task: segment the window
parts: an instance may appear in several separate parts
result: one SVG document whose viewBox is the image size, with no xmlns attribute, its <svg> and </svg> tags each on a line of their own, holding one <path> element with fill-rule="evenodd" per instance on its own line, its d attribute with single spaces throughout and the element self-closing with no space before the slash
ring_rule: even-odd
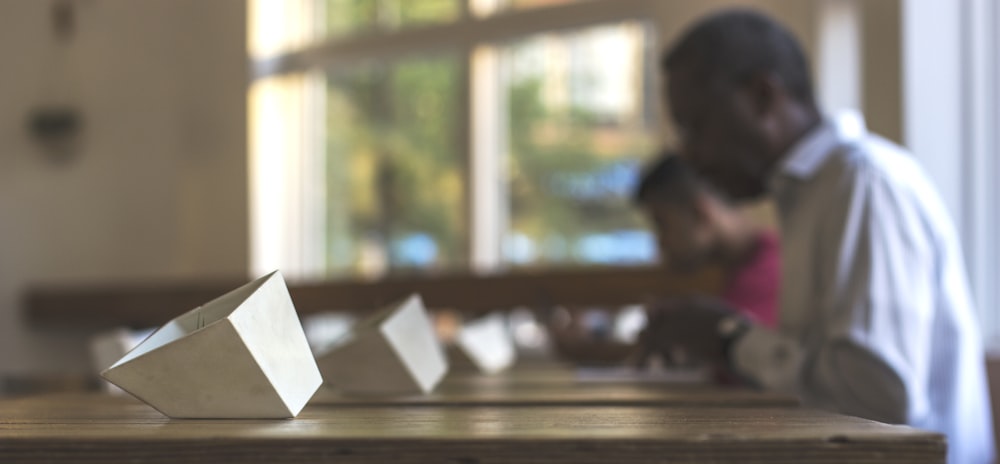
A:
<svg viewBox="0 0 1000 464">
<path fill-rule="evenodd" d="M 463 0 L 457 0 L 327 0 L 321 3 L 325 12 L 325 35 L 336 37 L 378 32 L 394 31 L 403 29 L 457 21 L 462 16 Z"/>
<path fill-rule="evenodd" d="M 513 265 L 581 263 L 634 263 L 651 259 L 656 244 L 627 200 L 643 157 L 655 149 L 644 91 L 648 83 L 644 46 L 648 33 L 643 25 L 633 22 L 590 27 L 565 33 L 540 35 L 505 45 L 499 52 L 508 77 L 500 90 L 507 103 L 505 144 L 509 169 L 508 204 L 509 223 L 501 245 L 503 262 Z"/>
<path fill-rule="evenodd" d="M 333 273 L 381 273 L 388 269 L 436 269 L 461 268 L 468 260 L 464 166 L 457 144 L 459 96 L 453 91 L 458 85 L 460 69 L 456 56 L 409 59 L 388 64 L 330 73 L 327 83 L 326 168 L 326 268 Z"/>
<path fill-rule="evenodd" d="M 572 265 L 648 263 L 655 258 L 655 241 L 627 200 L 643 161 L 656 150 L 655 70 L 651 66 L 654 41 L 648 2 L 625 0 L 290 0 L 281 2 L 254 0 L 250 3 L 249 51 L 253 78 L 250 95 L 253 270 L 280 268 L 294 277 L 377 276 L 393 273 Z"/>
<path fill-rule="evenodd" d="M 1000 6 L 988 0 L 972 0 L 959 7 L 962 55 L 962 72 L 953 84 L 961 93 L 961 122 L 963 129 L 960 142 L 960 155 L 949 161 L 961 165 L 959 187 L 963 208 L 956 216 L 960 217 L 959 229 L 966 252 L 965 256 L 974 297 L 980 311 L 984 336 L 988 347 L 995 352 L 1000 345 L 1000 288 L 995 284 L 1000 274 L 1000 249 L 995 240 L 1000 232 L 1000 212 L 997 208 L 997 200 L 1000 196 L 1000 185 L 995 181 L 1000 173 L 1000 140 L 997 130 L 1000 119 L 1000 45 L 1000 36 L 997 32 L 1000 25 Z"/>
<path fill-rule="evenodd" d="M 978 308 L 984 338 L 991 349 L 1000 348 L 1000 287 L 996 284 L 1000 273 L 1000 250 L 995 241 L 1000 231 L 1000 212 L 997 208 L 1000 189 L 996 180 L 1000 172 L 1000 140 L 997 136 L 997 126 L 1000 121 L 1000 37 L 997 33 L 1000 22 L 1000 9 L 995 1 L 971 0 L 959 3 L 926 1 L 914 2 L 901 10 L 903 28 L 904 123 L 905 142 L 935 182 L 955 222 L 959 238 L 963 246 L 973 299 Z M 928 39 L 928 30 L 935 30 L 935 40 Z M 947 63 L 929 56 L 947 57 Z"/>
</svg>

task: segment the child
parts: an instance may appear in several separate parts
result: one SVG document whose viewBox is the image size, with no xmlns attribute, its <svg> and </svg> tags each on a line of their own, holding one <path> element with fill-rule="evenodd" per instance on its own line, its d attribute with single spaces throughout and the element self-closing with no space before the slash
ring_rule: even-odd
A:
<svg viewBox="0 0 1000 464">
<path fill-rule="evenodd" d="M 645 173 L 635 194 L 635 199 L 654 225 L 661 252 L 672 270 L 685 272 L 710 264 L 720 266 L 727 274 L 726 285 L 721 296 L 723 300 L 749 317 L 769 327 L 776 326 L 780 271 L 779 243 L 775 234 L 755 224 L 737 208 L 731 205 L 704 183 L 676 156 L 664 154 L 653 163 Z"/>
</svg>

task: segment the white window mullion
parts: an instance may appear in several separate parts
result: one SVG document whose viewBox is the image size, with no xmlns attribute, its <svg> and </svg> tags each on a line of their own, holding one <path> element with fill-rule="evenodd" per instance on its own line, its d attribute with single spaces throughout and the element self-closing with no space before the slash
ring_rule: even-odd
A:
<svg viewBox="0 0 1000 464">
<path fill-rule="evenodd" d="M 398 59 L 408 56 L 425 54 L 429 51 L 451 48 L 456 44 L 490 45 L 542 33 L 580 28 L 610 22 L 647 19 L 655 15 L 657 2 L 646 0 L 595 0 L 576 2 L 542 8 L 508 12 L 479 18 L 480 11 L 490 11 L 493 0 L 488 0 L 471 5 L 471 13 L 452 23 L 343 38 L 334 38 L 286 53 L 257 58 L 251 61 L 251 80 L 274 75 L 320 69 L 349 69 L 361 62 L 375 62 Z"/>
<path fill-rule="evenodd" d="M 296 251 L 296 267 L 301 277 L 321 277 L 326 270 L 327 238 L 327 215 L 326 128 L 326 80 L 323 74 L 311 73 L 306 76 L 303 84 L 302 103 L 303 116 L 302 151 L 298 165 L 299 173 L 298 178 L 299 184 L 292 187 L 298 191 L 300 204 L 298 208 L 300 215 L 296 222 L 300 224 L 298 235 L 300 245 Z"/>
<path fill-rule="evenodd" d="M 996 238 L 1000 233 L 1000 213 L 997 209 L 996 203 L 1000 196 L 1000 183 L 996 182 L 1000 177 L 1000 117 L 1000 62 L 1000 6 L 985 0 L 991 6 L 988 42 L 986 49 L 989 54 L 989 69 L 992 75 L 990 84 L 992 93 L 988 101 L 993 102 L 988 114 L 993 124 L 986 131 L 990 135 L 991 151 L 987 154 L 993 161 L 992 169 L 988 171 L 992 176 L 991 188 L 989 192 L 990 197 L 985 200 L 992 214 L 988 222 L 991 244 L 991 254 L 984 259 L 991 263 L 990 271 L 986 277 L 985 287 L 990 289 L 988 302 L 992 305 L 986 308 L 993 316 L 991 327 L 993 335 L 989 341 L 994 345 L 1000 345 L 995 341 L 1000 340 L 1000 285 L 996 285 L 1000 277 L 1000 246 L 996 242 Z"/>
<path fill-rule="evenodd" d="M 472 154 L 469 175 L 471 234 L 471 266 L 474 272 L 487 272 L 500 268 L 502 240 L 508 225 L 506 150 L 508 126 L 506 119 L 506 99 L 502 92 L 505 74 L 502 69 L 498 50 L 493 47 L 481 46 L 474 49 L 470 61 L 471 126 L 470 145 Z"/>
<path fill-rule="evenodd" d="M 996 72 L 996 7 L 993 0 L 964 0 L 962 5 L 963 59 L 963 104 L 965 149 L 959 158 L 963 163 L 963 221 L 960 225 L 974 297 L 979 307 L 984 329 L 984 336 L 993 345 L 1000 337 L 996 287 L 997 270 L 996 221 L 995 201 L 1000 192 L 996 182 L 997 163 L 996 114 L 998 104 L 996 86 L 998 82 Z"/>
<path fill-rule="evenodd" d="M 957 1 L 923 0 L 906 0 L 902 3 L 903 65 L 904 141 L 932 178 L 957 226 L 961 228 L 964 224 L 962 164 L 965 113 L 962 100 L 963 70 L 961 55 L 962 46 L 961 15 L 962 3 Z"/>
<path fill-rule="evenodd" d="M 288 277 L 318 277 L 325 269 L 326 230 L 325 153 L 325 80 L 320 73 L 257 82 L 251 91 L 251 113 L 257 116 L 251 120 L 250 194 L 251 204 L 251 270 L 254 276 L 280 268 Z"/>
<path fill-rule="evenodd" d="M 1000 83 L 997 72 L 998 60 L 997 28 L 1000 24 L 995 0 L 964 0 L 948 2 L 933 0 L 906 0 L 902 3 L 904 100 L 904 133 L 906 142 L 937 184 L 947 207 L 954 218 L 962 244 L 974 300 L 979 311 L 983 336 L 992 347 L 1000 347 L 1000 291 L 997 284 L 1000 253 L 995 242 L 999 229 L 996 201 L 1000 194 L 996 179 L 999 174 L 997 129 L 1000 104 L 996 89 Z"/>
<path fill-rule="evenodd" d="M 818 52 L 816 59 L 819 98 L 821 105 L 825 110 L 833 112 L 846 109 L 860 110 L 862 101 L 861 76 L 861 14 L 858 0 L 821 0 L 819 6 L 819 23 Z"/>
</svg>

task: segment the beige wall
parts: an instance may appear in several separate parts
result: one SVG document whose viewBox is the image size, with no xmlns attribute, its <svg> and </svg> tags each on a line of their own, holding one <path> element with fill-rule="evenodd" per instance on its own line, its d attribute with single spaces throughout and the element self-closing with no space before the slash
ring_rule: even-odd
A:
<svg viewBox="0 0 1000 464">
<path fill-rule="evenodd" d="M 863 20 L 862 34 L 863 52 L 863 107 L 869 129 L 886 137 L 897 143 L 903 143 L 902 96 L 902 52 L 901 5 L 900 0 L 854 0 L 860 1 Z"/>
<path fill-rule="evenodd" d="M 24 324 L 18 299 L 24 286 L 31 283 L 138 281 L 151 279 L 246 275 L 247 243 L 245 116 L 244 3 L 238 0 L 94 0 L 77 3 L 77 37 L 63 52 L 53 38 L 49 21 L 50 0 L 7 0 L 0 3 L 0 375 L 86 369 L 82 334 L 60 334 L 30 329 Z M 76 104 L 85 117 L 83 138 L 72 162 L 54 165 L 25 130 L 25 117 L 32 107 L 53 97 Z"/>
</svg>

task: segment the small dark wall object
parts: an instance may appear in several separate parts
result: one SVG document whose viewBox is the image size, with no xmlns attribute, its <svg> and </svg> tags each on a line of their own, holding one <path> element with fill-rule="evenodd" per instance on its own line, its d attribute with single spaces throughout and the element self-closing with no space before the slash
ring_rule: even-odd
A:
<svg viewBox="0 0 1000 464">
<path fill-rule="evenodd" d="M 65 162 L 70 160 L 75 154 L 83 122 L 82 117 L 77 109 L 70 107 L 51 106 L 38 108 L 31 112 L 28 117 L 28 129 L 34 139 L 38 141 L 45 150 L 51 160 L 55 162 Z"/>
<path fill-rule="evenodd" d="M 51 19 L 54 33 L 56 37 L 64 41 L 68 41 L 72 39 L 76 29 L 76 15 L 73 4 L 71 0 L 63 0 L 57 2 L 52 5 L 51 15 Z"/>
</svg>

